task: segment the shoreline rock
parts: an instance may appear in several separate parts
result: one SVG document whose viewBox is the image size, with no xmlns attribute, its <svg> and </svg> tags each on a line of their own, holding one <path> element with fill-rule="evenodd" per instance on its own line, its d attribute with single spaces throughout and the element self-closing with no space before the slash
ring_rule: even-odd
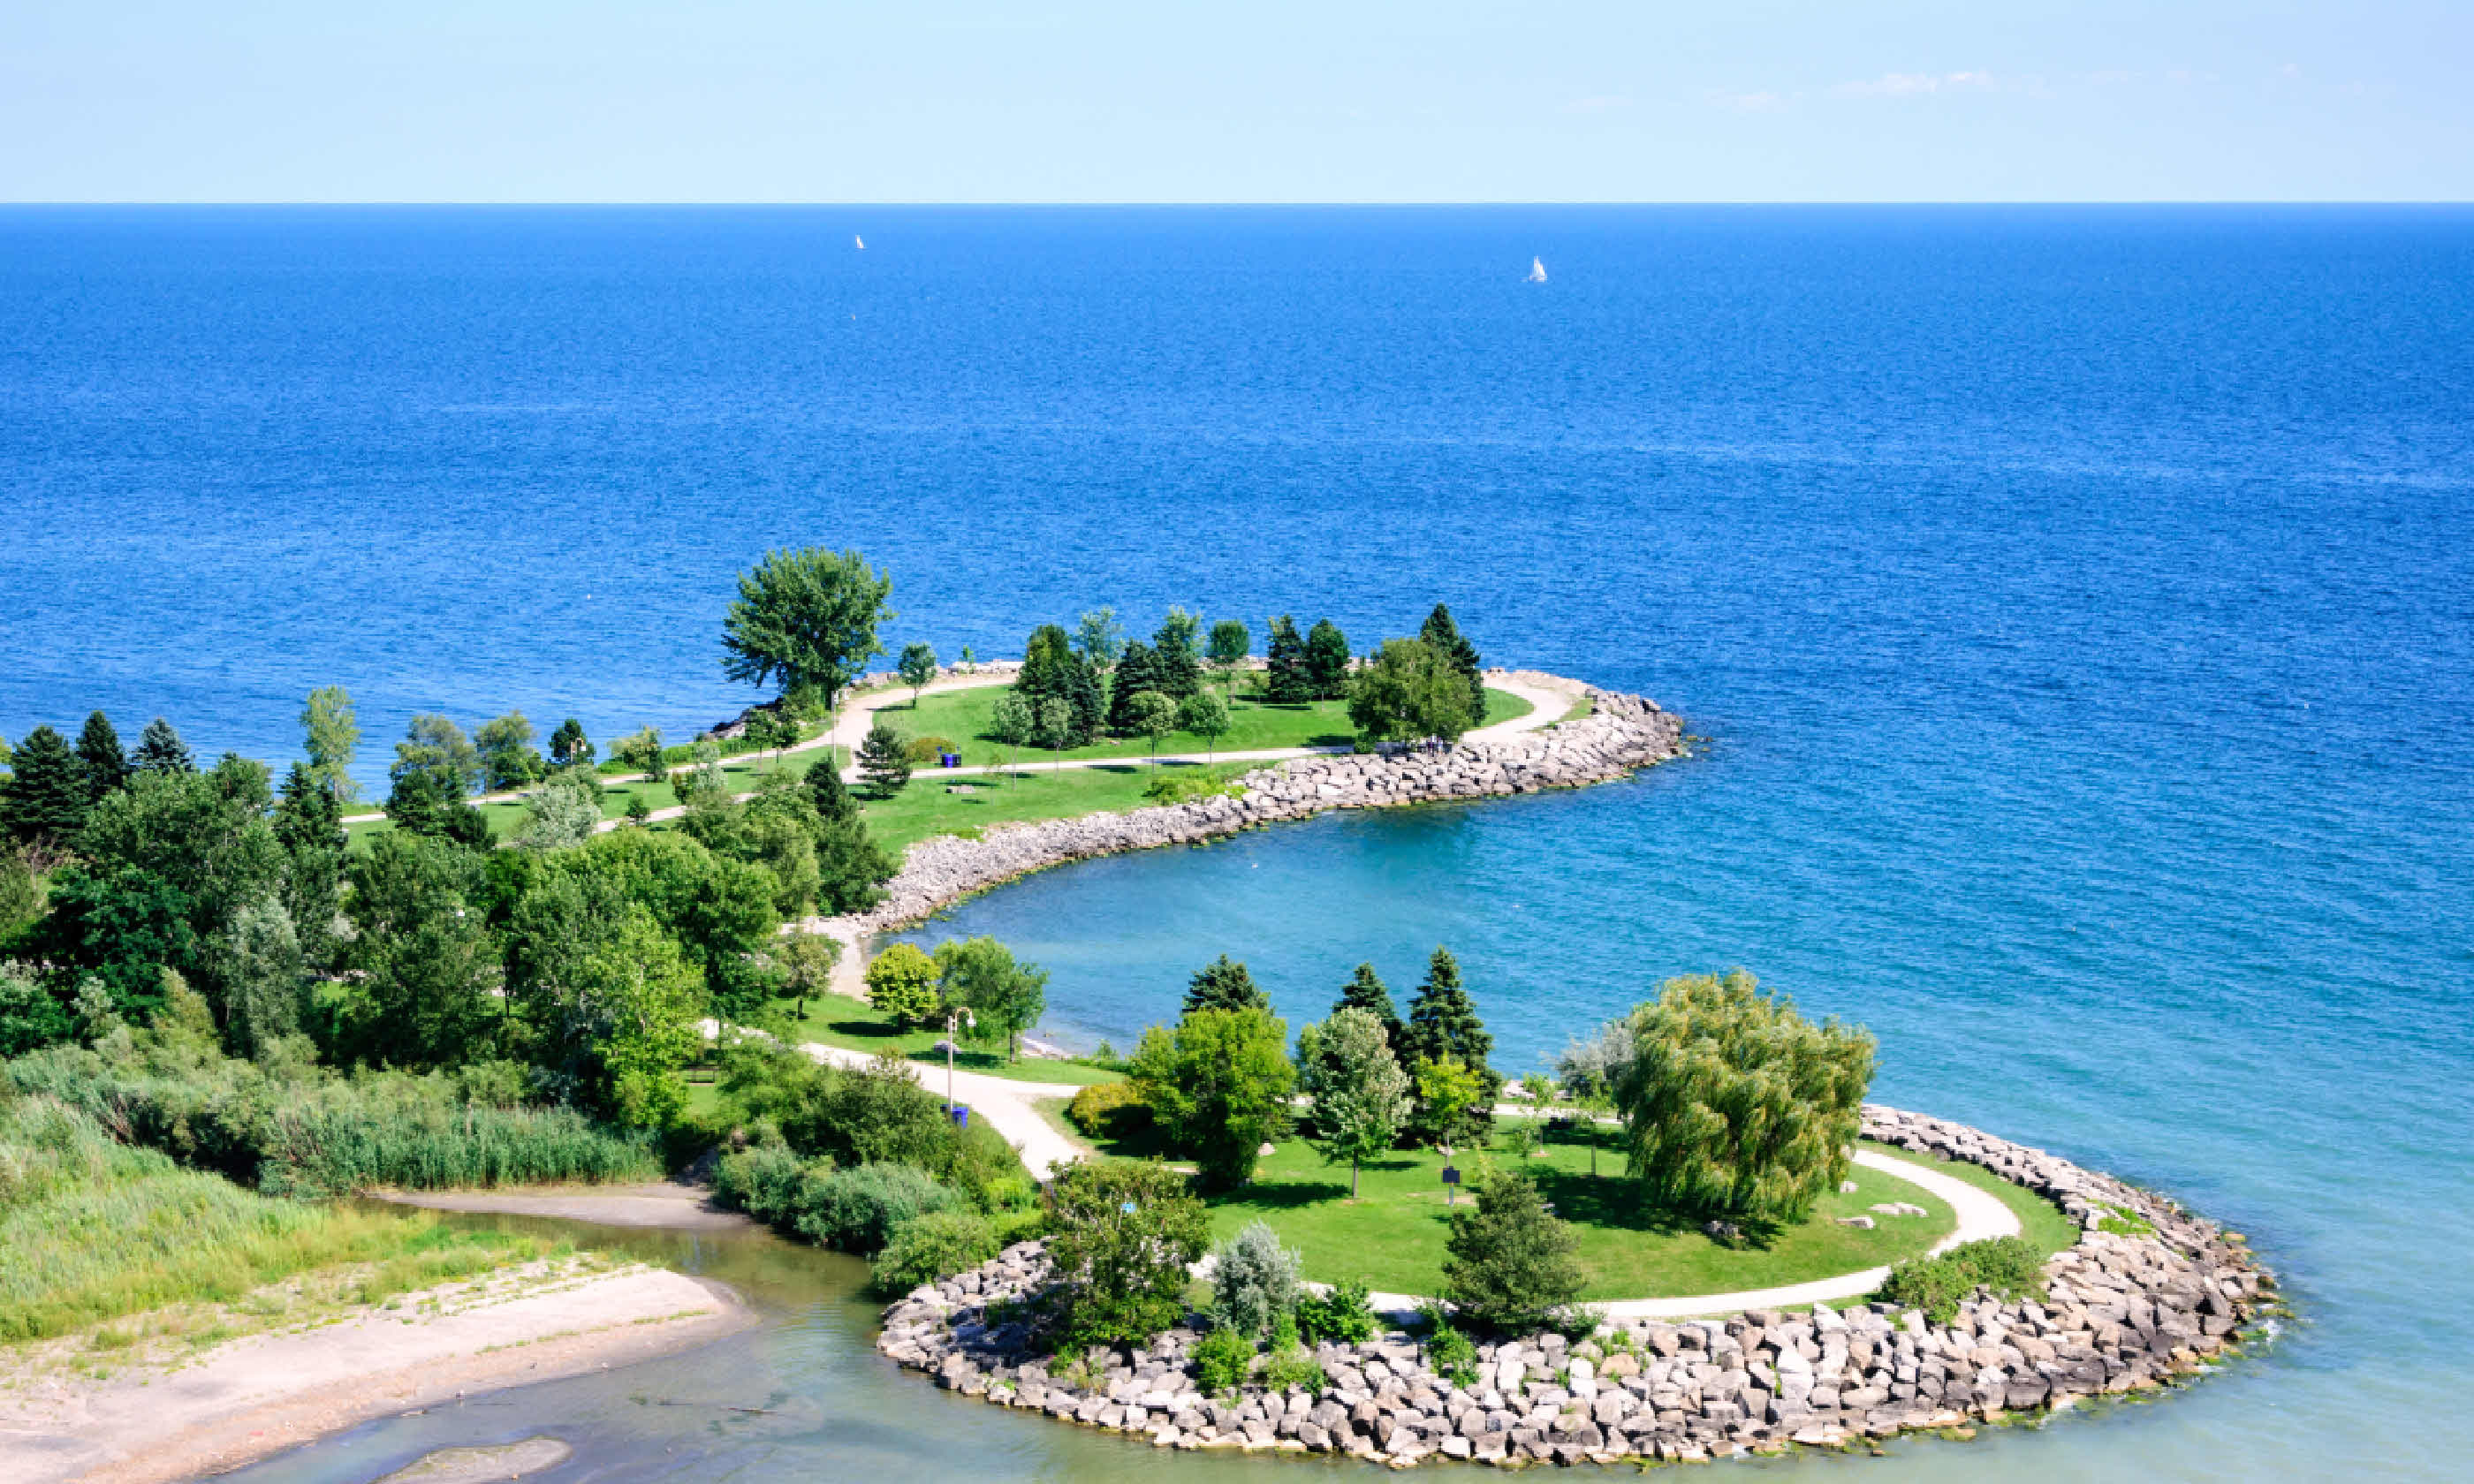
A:
<svg viewBox="0 0 2474 1484">
<path fill-rule="evenodd" d="M 885 1310 L 877 1348 L 889 1358 L 964 1395 L 1149 1439 L 1156 1446 L 1349 1453 L 1406 1468 L 1431 1456 L 1498 1464 L 1702 1460 L 1926 1430 L 1966 1435 L 1971 1423 L 2070 1408 L 2087 1398 L 2149 1390 L 2196 1373 L 2273 1306 L 2274 1279 L 2238 1239 L 2168 1199 L 1947 1119 L 1866 1105 L 1864 1137 L 1977 1164 L 2057 1203 L 2082 1226 L 2079 1241 L 2047 1260 L 2043 1300 L 1972 1299 L 1947 1327 L 1881 1303 L 1794 1314 L 1763 1309 L 1671 1325 L 1648 1320 L 1607 1324 L 1577 1344 L 1552 1331 L 1482 1347 L 1467 1385 L 1436 1374 L 1417 1342 L 1396 1331 L 1357 1346 L 1318 1346 L 1325 1386 L 1273 1393 L 1256 1381 L 1232 1396 L 1204 1397 L 1193 1378 L 1196 1317 L 1141 1347 L 1090 1352 L 1079 1376 L 1055 1375 L 1025 1325 L 988 1306 L 1038 1293 L 1048 1273 L 1041 1243 L 1020 1243 L 985 1265 L 914 1291 Z"/>
<path fill-rule="evenodd" d="M 808 921 L 805 926 L 854 941 L 915 923 L 967 897 L 1051 867 L 1091 857 L 1171 845 L 1201 843 L 1271 823 L 1309 818 L 1323 811 L 1507 796 L 1606 782 L 1687 754 L 1682 720 L 1646 698 L 1584 686 L 1577 694 L 1592 701 L 1593 714 L 1502 738 L 1442 749 L 1389 749 L 1375 753 L 1317 754 L 1258 767 L 1238 778 L 1242 793 L 1108 813 L 991 827 L 981 837 L 938 836 L 911 845 L 883 904 L 866 913 Z"/>
</svg>

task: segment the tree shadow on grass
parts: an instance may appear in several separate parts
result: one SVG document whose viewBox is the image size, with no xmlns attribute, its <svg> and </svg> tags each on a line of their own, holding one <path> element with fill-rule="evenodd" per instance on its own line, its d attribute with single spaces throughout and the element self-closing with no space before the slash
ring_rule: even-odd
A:
<svg viewBox="0 0 2474 1484">
<path fill-rule="evenodd" d="M 1667 1235 L 1700 1232 L 1708 1214 L 1661 1205 L 1646 1198 L 1637 1183 L 1620 1175 L 1537 1169 L 1529 1172 L 1542 1198 L 1563 1220 L 1595 1227 Z M 1779 1234 L 1777 1225 L 1742 1217 L 1732 1218 L 1743 1234 L 1743 1246 L 1766 1250 Z"/>
<path fill-rule="evenodd" d="M 1291 1179 L 1269 1183 L 1255 1182 L 1219 1197 L 1215 1204 L 1233 1207 L 1260 1208 L 1273 1209 L 1292 1209 L 1347 1198 L 1348 1188 L 1346 1183 Z"/>
<path fill-rule="evenodd" d="M 833 1034 L 856 1039 L 891 1043 L 900 1040 L 908 1033 L 885 1021 L 854 1018 L 830 1021 L 825 1028 Z"/>
</svg>

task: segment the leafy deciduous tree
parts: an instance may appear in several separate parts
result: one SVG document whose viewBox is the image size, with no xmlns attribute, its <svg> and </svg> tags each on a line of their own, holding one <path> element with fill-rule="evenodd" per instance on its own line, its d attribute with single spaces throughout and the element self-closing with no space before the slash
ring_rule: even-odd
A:
<svg viewBox="0 0 2474 1484">
<path fill-rule="evenodd" d="M 486 787 L 493 791 L 516 788 L 538 779 L 545 771 L 542 759 L 532 747 L 537 732 L 531 723 L 519 711 L 511 711 L 483 724 L 474 733 L 473 744 L 478 755 Z"/>
<path fill-rule="evenodd" d="M 1153 689 L 1134 693 L 1128 698 L 1126 708 L 1128 725 L 1134 733 L 1145 736 L 1151 745 L 1150 756 L 1155 768 L 1159 742 L 1176 729 L 1177 706 L 1166 695 Z"/>
<path fill-rule="evenodd" d="M 619 738 L 612 747 L 612 755 L 634 771 L 642 773 L 648 782 L 662 781 L 666 749 L 659 730 L 648 726 Z"/>
<path fill-rule="evenodd" d="M 1130 1072 L 1169 1138 L 1195 1157 L 1202 1185 L 1210 1189 L 1234 1189 L 1250 1180 L 1262 1145 L 1287 1131 L 1296 1071 L 1285 1055 L 1286 1024 L 1264 1009 L 1197 1011 L 1187 1014 L 1174 1030 L 1155 1026 L 1147 1031 L 1130 1064 Z"/>
<path fill-rule="evenodd" d="M 933 646 L 924 642 L 914 642 L 905 646 L 898 659 L 897 672 L 904 682 L 913 690 L 913 710 L 917 707 L 921 693 L 925 686 L 934 681 L 938 671 L 938 658 Z"/>
<path fill-rule="evenodd" d="M 1252 640 L 1249 629 L 1243 620 L 1231 618 L 1215 622 L 1209 632 L 1206 654 L 1210 662 L 1225 676 L 1232 675 L 1250 654 Z"/>
<path fill-rule="evenodd" d="M 1351 1199 L 1357 1197 L 1359 1162 L 1391 1149 L 1410 1111 L 1410 1081 L 1392 1052 L 1382 1022 L 1364 1009 L 1342 1008 L 1322 1023 L 1306 1025 L 1299 1034 L 1298 1087 L 1313 1099 L 1314 1146 L 1327 1162 L 1346 1161 L 1351 1165 Z"/>
<path fill-rule="evenodd" d="M 969 1008 L 974 1021 L 963 1028 L 964 1038 L 977 1043 L 1003 1045 L 1009 1061 L 1018 1056 L 1020 1038 L 1033 1028 L 1044 1012 L 1048 972 L 1016 960 L 1007 945 L 990 936 L 940 943 L 934 955 L 938 975 L 937 993 L 946 1008 Z"/>
<path fill-rule="evenodd" d="M 911 944 L 896 942 L 871 960 L 863 975 L 871 1006 L 905 1025 L 923 1023 L 941 1010 L 937 993 L 938 966 L 930 955 Z"/>
<path fill-rule="evenodd" d="M 310 772 L 340 800 L 349 802 L 357 796 L 357 786 L 349 774 L 360 737 L 355 709 L 348 692 L 341 686 L 322 686 L 308 693 L 300 720 L 305 733 L 305 745 Z"/>
<path fill-rule="evenodd" d="M 1207 746 L 1207 756 L 1216 761 L 1216 740 L 1230 730 L 1232 718 L 1228 705 L 1219 692 L 1205 688 L 1199 688 L 1178 705 L 1176 716 L 1176 729 L 1205 738 Z"/>
<path fill-rule="evenodd" d="M 1123 629 L 1112 607 L 1104 607 L 1079 614 L 1074 637 L 1076 647 L 1096 669 L 1106 671 L 1117 662 L 1126 646 Z"/>
<path fill-rule="evenodd" d="M 739 575 L 739 593 L 725 615 L 723 671 L 730 680 L 754 683 L 777 682 L 784 692 L 800 685 L 815 686 L 829 709 L 870 658 L 883 654 L 877 626 L 898 616 L 885 605 L 893 585 L 889 576 L 871 568 L 859 551 L 771 550 L 757 566 Z"/>
<path fill-rule="evenodd" d="M 1451 1055 L 1419 1059 L 1414 1065 L 1418 1118 L 1432 1140 L 1439 1145 L 1457 1144 L 1472 1121 L 1471 1113 L 1487 1096 L 1487 1082 L 1479 1069 Z"/>
<path fill-rule="evenodd" d="M 1350 679 L 1347 689 L 1349 714 L 1353 725 L 1366 736 L 1379 740 L 1437 739 L 1454 743 L 1472 726 L 1465 680 L 1443 656 L 1420 640 L 1386 640 L 1370 663 Z"/>
<path fill-rule="evenodd" d="M 1073 1163 L 1057 1173 L 1048 1198 L 1052 1233 L 1048 1247 L 1055 1287 L 1057 1337 L 1068 1348 L 1108 1343 L 1143 1344 L 1182 1318 L 1189 1268 L 1205 1251 L 1207 1221 L 1203 1207 L 1187 1191 L 1185 1177 L 1157 1163 L 1113 1161 Z"/>
</svg>

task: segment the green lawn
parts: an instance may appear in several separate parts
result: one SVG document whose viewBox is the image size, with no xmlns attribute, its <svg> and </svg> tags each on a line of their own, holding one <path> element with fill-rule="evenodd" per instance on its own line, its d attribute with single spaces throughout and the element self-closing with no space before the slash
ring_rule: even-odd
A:
<svg viewBox="0 0 2474 1484">
<path fill-rule="evenodd" d="M 889 1048 L 900 1050 L 924 1067 L 944 1068 L 945 1054 L 930 1049 L 943 1035 L 941 1028 L 903 1032 L 867 1003 L 837 994 L 808 1000 L 808 1015 L 792 1024 L 793 1043 L 813 1041 L 876 1054 Z M 999 1075 L 1020 1081 L 1071 1087 L 1123 1080 L 1118 1073 L 1083 1065 L 1026 1057 L 1007 1064 L 994 1051 L 971 1049 L 966 1045 L 954 1057 L 954 1065 L 960 1070 Z M 937 1086 L 933 1076 L 926 1079 L 932 1087 Z"/>
<path fill-rule="evenodd" d="M 910 783 L 891 800 L 867 800 L 862 815 L 871 833 L 887 850 L 898 853 L 920 839 L 998 825 L 1138 808 L 1154 802 L 1143 793 L 1155 776 L 1152 765 L 1139 761 L 1055 772 L 953 776 L 932 768 L 914 772 Z M 1158 772 L 1202 773 L 1202 764 L 1162 763 Z M 1217 773 L 1231 778 L 1250 769 L 1249 764 L 1221 764 Z M 955 785 L 969 792 L 947 793 Z"/>
<path fill-rule="evenodd" d="M 1702 1233 L 1698 1223 L 1640 1208 L 1622 1173 L 1612 1128 L 1601 1130 L 1597 1178 L 1590 1177 L 1589 1150 L 1578 1144 L 1551 1143 L 1537 1157 L 1521 1161 L 1499 1136 L 1490 1157 L 1499 1165 L 1518 1165 L 1531 1175 L 1559 1214 L 1576 1225 L 1587 1301 L 1718 1293 L 1778 1286 L 1826 1278 L 1918 1256 L 1956 1226 L 1952 1209 L 1915 1185 L 1856 1166 L 1855 1193 L 1827 1196 L 1809 1222 L 1776 1233 L 1765 1247 L 1724 1248 Z M 1348 1201 L 1348 1169 L 1325 1164 L 1305 1145 L 1292 1139 L 1264 1161 L 1252 1185 L 1212 1203 L 1213 1235 L 1222 1238 L 1255 1219 L 1265 1220 L 1303 1256 L 1306 1278 L 1326 1281 L 1356 1281 L 1382 1291 L 1423 1295 L 1441 1291 L 1448 1218 L 1439 1174 L 1445 1161 L 1431 1150 L 1400 1152 L 1361 1171 L 1361 1199 Z M 1928 1217 L 1881 1218 L 1872 1231 L 1835 1225 L 1835 1216 L 1866 1213 L 1872 1205 L 1895 1200 L 1926 1207 Z M 1454 1163 L 1473 1175 L 1479 1158 L 1465 1149 Z"/>
<path fill-rule="evenodd" d="M 777 767 L 787 768 L 794 778 L 803 780 L 809 768 L 824 756 L 822 749 L 781 755 L 772 754 L 747 754 L 723 761 L 723 773 L 733 793 L 754 792 L 764 773 Z M 604 794 L 601 804 L 604 819 L 624 817 L 632 799 L 643 794 L 651 809 L 670 808 L 680 802 L 668 781 L 652 782 L 638 772 L 619 777 L 602 776 Z M 508 838 L 521 826 L 528 806 L 520 801 L 483 802 L 477 805 L 498 839 Z M 350 842 L 391 828 L 391 822 L 380 816 L 346 824 Z M 837 757 L 847 763 L 847 749 L 835 749 Z"/>
<path fill-rule="evenodd" d="M 1153 750 L 1148 739 L 1104 739 L 1083 748 L 1058 751 L 1021 749 L 1010 759 L 999 757 L 999 745 L 986 734 L 997 700 L 1008 687 L 987 686 L 923 696 L 916 704 L 906 703 L 879 709 L 878 719 L 908 736 L 938 735 L 959 745 L 967 765 L 991 765 L 1009 760 L 1034 761 L 1149 756 Z M 1346 747 L 1355 736 L 1343 701 L 1295 705 L 1273 705 L 1241 694 L 1230 701 L 1232 729 L 1213 744 L 1187 732 L 1164 736 L 1156 750 L 1169 754 L 1249 751 L 1317 746 Z M 1486 725 L 1525 716 L 1533 707 L 1516 695 L 1489 689 Z"/>
</svg>

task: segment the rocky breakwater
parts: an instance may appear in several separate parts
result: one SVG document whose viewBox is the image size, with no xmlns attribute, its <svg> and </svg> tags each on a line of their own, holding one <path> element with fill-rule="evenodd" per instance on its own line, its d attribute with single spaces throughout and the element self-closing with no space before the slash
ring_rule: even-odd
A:
<svg viewBox="0 0 2474 1484">
<path fill-rule="evenodd" d="M 1443 749 L 1394 748 L 1371 754 L 1323 754 L 1255 769 L 1237 779 L 1232 793 L 1126 811 L 989 828 L 982 837 L 939 836 L 912 845 L 881 907 L 829 925 L 856 937 L 915 922 L 958 899 L 1049 866 L 1096 855 L 1208 840 L 1260 825 L 1300 819 L 1327 810 L 1511 795 L 1603 782 L 1686 754 L 1682 721 L 1646 698 L 1589 688 L 1593 714 L 1536 730 Z"/>
<path fill-rule="evenodd" d="M 1761 1309 L 1676 1325 L 1646 1321 L 1603 1325 L 1576 1343 L 1554 1331 L 1477 1348 L 1475 1365 L 1450 1376 L 1407 1334 L 1316 1349 L 1323 1384 L 1274 1391 L 1257 1381 L 1230 1394 L 1204 1396 L 1191 1361 L 1200 1317 L 1139 1347 L 1100 1348 L 1080 1356 L 1047 1355 L 1029 1321 L 1049 1276 L 1040 1243 L 1018 1244 L 985 1265 L 912 1292 L 885 1312 L 880 1351 L 962 1394 L 1182 1448 L 1216 1448 L 1349 1453 L 1406 1467 L 1434 1456 L 1500 1464 L 1699 1460 L 1930 1429 L 1964 1435 L 1971 1424 L 2069 1408 L 2083 1398 L 2146 1390 L 2195 1373 L 2270 1304 L 2273 1282 L 2240 1241 L 2165 1199 L 1955 1123 L 1868 1106 L 1865 1133 L 1910 1149 L 1977 1163 L 2080 1211 L 2084 1234 L 2046 1263 L 2041 1296 L 2002 1301 L 1981 1290 L 1946 1324 L 1883 1304 L 1796 1313 Z"/>
</svg>

